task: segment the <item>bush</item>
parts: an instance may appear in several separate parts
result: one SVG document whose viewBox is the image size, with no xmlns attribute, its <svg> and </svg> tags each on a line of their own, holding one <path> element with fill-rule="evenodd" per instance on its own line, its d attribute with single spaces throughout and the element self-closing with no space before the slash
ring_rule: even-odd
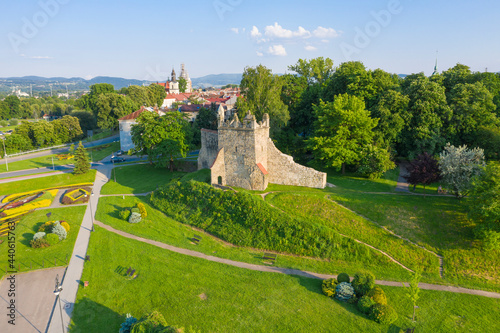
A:
<svg viewBox="0 0 500 333">
<path fill-rule="evenodd" d="M 0 125 L 1 127 L 5 127 L 8 126 L 8 122 L 5 120 L 0 120 Z"/>
<path fill-rule="evenodd" d="M 398 316 L 395 310 L 389 305 L 380 304 L 376 304 L 371 307 L 370 314 L 370 318 L 375 321 L 381 324 L 385 325 L 389 325 L 393 323 L 393 322 L 397 320 Z"/>
<path fill-rule="evenodd" d="M 142 219 L 140 213 L 134 212 L 133 211 L 130 217 L 128 222 L 131 223 L 139 223 L 141 220 Z"/>
<path fill-rule="evenodd" d="M 486 251 L 500 250 L 500 232 L 497 232 L 493 230 L 485 230 L 482 235 L 483 246 Z"/>
<path fill-rule="evenodd" d="M 45 237 L 46 242 L 51 246 L 56 244 L 59 243 L 59 236 L 53 233 L 49 233 L 51 234 L 47 234 Z"/>
<path fill-rule="evenodd" d="M 138 208 L 142 218 L 143 218 L 143 219 L 147 217 L 147 212 L 144 204 L 142 203 L 138 203 L 137 205 L 137 209 Z"/>
<path fill-rule="evenodd" d="M 329 278 L 331 279 L 327 279 L 323 280 L 322 285 L 322 290 L 325 295 L 329 297 L 333 297 L 335 296 L 336 288 L 338 283 L 337 282 L 334 278 Z"/>
<path fill-rule="evenodd" d="M 360 298 L 357 304 L 357 307 L 359 311 L 365 314 L 368 314 L 370 311 L 371 307 L 375 305 L 376 304 L 374 300 L 371 298 L 365 295 Z"/>
<path fill-rule="evenodd" d="M 34 234 L 33 239 L 33 240 L 42 239 L 45 237 L 46 233 L 44 232 L 38 232 Z"/>
<path fill-rule="evenodd" d="M 129 209 L 124 209 L 119 212 L 119 215 L 122 220 L 128 221 L 129 218 L 131 213 Z"/>
<path fill-rule="evenodd" d="M 350 282 L 350 278 L 348 274 L 346 273 L 340 273 L 337 277 L 337 279 L 338 283 L 345 282 L 349 283 Z"/>
<path fill-rule="evenodd" d="M 42 226 L 39 227 L 38 232 L 43 232 L 50 233 L 52 229 L 52 225 L 57 221 L 47 221 L 49 222 L 45 222 Z"/>
<path fill-rule="evenodd" d="M 375 278 L 373 274 L 369 272 L 359 272 L 354 275 L 354 278 L 352 282 L 352 285 L 354 289 L 356 294 L 360 297 L 364 295 L 375 286 Z"/>
<path fill-rule="evenodd" d="M 173 333 L 178 331 L 176 329 L 168 325 L 162 314 L 157 311 L 153 311 L 153 312 L 143 317 L 133 325 L 132 324 L 131 333 L 154 333 L 158 332 L 165 333 L 171 332 Z"/>
<path fill-rule="evenodd" d="M 15 126 L 19 124 L 17 123 L 19 123 L 17 119 L 10 119 L 9 121 L 9 125 L 11 126 Z"/>
<path fill-rule="evenodd" d="M 47 241 L 47 240 L 43 238 L 38 238 L 40 239 L 34 239 L 30 241 L 30 244 L 32 248 L 42 248 L 49 247 L 50 245 Z"/>
<path fill-rule="evenodd" d="M 137 319 L 133 317 L 129 314 L 126 315 L 126 320 L 125 322 L 121 324 L 121 329 L 120 327 L 119 333 L 129 333 L 131 332 L 131 328 L 137 321 Z"/>
<path fill-rule="evenodd" d="M 140 214 L 140 212 L 139 208 L 135 207 L 130 210 L 132 211 L 130 212 L 135 213 L 133 212 L 138 213 Z"/>
<path fill-rule="evenodd" d="M 69 224 L 67 222 L 63 221 L 59 224 L 67 231 L 65 232 L 69 232 L 70 228 Z"/>
<path fill-rule="evenodd" d="M 335 298 L 336 298 L 343 301 L 347 301 L 353 297 L 355 293 L 354 289 L 351 284 L 346 282 L 342 282 L 337 285 L 336 290 Z"/>
<path fill-rule="evenodd" d="M 52 234 L 53 234 L 57 235 L 60 241 L 64 240 L 67 236 L 67 232 L 65 228 L 58 222 L 60 221 L 56 221 L 52 227 Z"/>
<path fill-rule="evenodd" d="M 378 304 L 382 304 L 387 305 L 387 298 L 384 291 L 379 287 L 378 286 L 373 288 L 367 293 L 366 292 L 366 296 L 370 297 L 374 302 Z"/>
</svg>

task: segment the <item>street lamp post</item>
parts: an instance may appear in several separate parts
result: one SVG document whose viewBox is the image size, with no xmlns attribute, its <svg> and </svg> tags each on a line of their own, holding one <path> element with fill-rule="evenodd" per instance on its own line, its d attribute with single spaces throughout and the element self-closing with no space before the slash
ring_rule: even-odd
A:
<svg viewBox="0 0 500 333">
<path fill-rule="evenodd" d="M 112 155 L 111 159 L 113 166 L 112 173 L 113 171 L 114 177 L 114 181 L 116 184 L 116 171 L 114 165 L 114 155 Z"/>
<path fill-rule="evenodd" d="M 2 136 L 3 146 L 4 150 L 4 154 L 6 166 L 6 171 L 8 171 L 8 164 L 6 151 L 5 146 L 5 137 Z"/>
<path fill-rule="evenodd" d="M 94 229 L 94 218 L 92 210 L 92 205 L 91 198 L 94 194 L 92 189 L 91 196 L 89 199 L 90 210 L 91 214 L 92 224 L 92 230 L 91 230 L 93 233 Z M 85 196 L 86 197 L 87 197 L 86 193 Z"/>
<path fill-rule="evenodd" d="M 61 302 L 59 294 L 63 290 L 62 285 L 63 284 L 59 284 L 58 275 L 57 273 L 55 280 L 55 288 L 53 292 L 56 296 L 56 303 L 58 300 L 60 310 L 61 322 L 62 327 L 62 331 L 63 333 L 65 332 L 64 328 L 64 324 L 63 320 Z"/>
</svg>

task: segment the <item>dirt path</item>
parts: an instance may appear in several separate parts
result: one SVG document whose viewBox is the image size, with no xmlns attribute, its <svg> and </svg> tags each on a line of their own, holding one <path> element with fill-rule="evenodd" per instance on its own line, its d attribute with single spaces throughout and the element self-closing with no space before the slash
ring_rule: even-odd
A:
<svg viewBox="0 0 500 333">
<path fill-rule="evenodd" d="M 252 264 L 240 262 L 212 256 L 199 252 L 170 245 L 136 236 L 113 228 L 96 220 L 95 224 L 111 232 L 127 238 L 136 240 L 174 252 L 211 261 L 251 270 L 301 276 L 309 278 L 321 279 L 336 278 L 336 275 L 326 274 L 322 274 L 295 269 L 277 267 Z M 458 293 L 462 293 L 500 299 L 500 293 L 469 289 L 465 288 L 421 283 L 419 285 L 420 289 L 443 291 Z M 376 280 L 377 284 L 382 285 L 398 287 L 408 286 L 408 283 L 392 281 Z"/>
</svg>

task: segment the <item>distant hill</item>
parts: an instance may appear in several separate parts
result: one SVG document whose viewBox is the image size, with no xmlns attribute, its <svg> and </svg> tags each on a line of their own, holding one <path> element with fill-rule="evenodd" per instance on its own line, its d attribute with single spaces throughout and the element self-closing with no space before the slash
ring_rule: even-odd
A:
<svg viewBox="0 0 500 333">
<path fill-rule="evenodd" d="M 242 78 L 242 74 L 212 74 L 201 77 L 197 78 L 191 78 L 193 88 L 194 87 L 198 87 L 202 88 L 209 87 L 218 87 L 223 86 L 229 84 L 240 84 Z"/>
</svg>

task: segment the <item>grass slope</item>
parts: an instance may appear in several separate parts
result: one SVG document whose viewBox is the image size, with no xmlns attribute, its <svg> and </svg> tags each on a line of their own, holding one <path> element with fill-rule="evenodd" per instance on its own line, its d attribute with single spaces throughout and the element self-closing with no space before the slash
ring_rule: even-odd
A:
<svg viewBox="0 0 500 333">
<path fill-rule="evenodd" d="M 126 239 L 97 227 L 91 237 L 88 253 L 93 259 L 85 264 L 81 281 L 89 281 L 89 287 L 79 289 L 72 317 L 71 332 L 117 332 L 127 312 L 137 317 L 156 309 L 163 314 L 168 324 L 207 332 L 397 332 L 399 327 L 405 328 L 415 326 L 417 332 L 492 332 L 500 330 L 499 313 L 499 300 L 475 296 L 429 291 L 422 291 L 417 324 L 411 324 L 408 318 L 412 310 L 403 288 L 382 287 L 399 315 L 398 321 L 391 327 L 381 325 L 367 319 L 351 305 L 327 298 L 321 294 L 321 281 L 317 280 L 274 273 L 257 272 L 207 261 L 171 252 L 133 240 Z M 123 276 L 128 267 L 133 267 L 139 275 L 136 279 L 131 280 Z"/>
<path fill-rule="evenodd" d="M 101 197 L 96 215 L 96 219 L 114 228 L 128 233 L 179 247 L 198 251 L 210 255 L 233 260 L 255 264 L 264 264 L 262 257 L 263 251 L 246 247 L 235 247 L 190 226 L 179 222 L 165 215 L 160 211 L 151 206 L 148 197 L 117 197 Z M 390 280 L 404 281 L 408 279 L 407 272 L 381 255 L 373 254 L 378 258 L 372 262 L 365 263 L 342 260 L 328 260 L 280 254 L 274 265 L 281 267 L 298 269 L 328 274 L 344 272 L 351 274 L 363 269 L 369 269 L 380 277 Z M 148 214 L 146 219 L 137 224 L 131 224 L 119 218 L 119 211 L 136 206 L 139 201 L 145 204 Z M 192 244 L 191 239 L 195 234 L 202 236 L 202 240 L 198 245 Z"/>
</svg>

